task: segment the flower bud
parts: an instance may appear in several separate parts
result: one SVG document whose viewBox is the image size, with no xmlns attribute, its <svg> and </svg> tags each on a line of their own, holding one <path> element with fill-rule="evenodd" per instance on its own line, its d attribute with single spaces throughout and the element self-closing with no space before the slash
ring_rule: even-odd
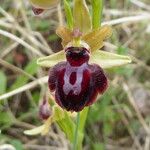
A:
<svg viewBox="0 0 150 150">
<path fill-rule="evenodd" d="M 57 5 L 60 1 L 61 0 L 30 0 L 31 3 L 33 7 L 32 9 L 35 15 L 38 15 L 42 13 L 45 9 L 49 9 L 49 8 Z"/>
<path fill-rule="evenodd" d="M 46 120 L 48 119 L 51 114 L 50 106 L 48 102 L 48 101 L 45 96 L 44 97 L 39 107 L 39 115 L 41 119 Z"/>
</svg>

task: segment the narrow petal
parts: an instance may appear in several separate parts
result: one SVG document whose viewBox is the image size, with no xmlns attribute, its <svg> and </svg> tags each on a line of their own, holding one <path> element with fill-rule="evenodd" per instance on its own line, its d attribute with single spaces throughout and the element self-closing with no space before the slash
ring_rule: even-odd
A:
<svg viewBox="0 0 150 150">
<path fill-rule="evenodd" d="M 52 67 L 58 63 L 59 62 L 61 62 L 65 60 L 65 58 L 64 51 L 60 51 L 60 52 L 55 53 L 49 56 L 39 58 L 37 61 L 37 64 L 40 66 L 44 67 L 48 67 L 48 68 Z"/>
<path fill-rule="evenodd" d="M 42 134 L 40 133 L 44 130 L 45 126 L 46 125 L 41 125 L 43 126 L 40 126 L 30 130 L 26 130 L 25 129 L 24 134 L 29 135 L 35 135 Z"/>
<path fill-rule="evenodd" d="M 56 33 L 62 40 L 62 45 L 65 47 L 68 43 L 72 41 L 73 37 L 71 30 L 67 29 L 69 28 L 63 27 L 58 27 L 56 31 Z"/>
<path fill-rule="evenodd" d="M 110 27 L 106 25 L 107 26 L 104 26 L 89 33 L 83 36 L 82 39 L 84 41 L 90 46 L 91 50 L 92 51 L 100 49 L 102 46 L 103 48 L 103 41 L 108 38 L 112 35 L 112 32 L 111 27 Z"/>
<path fill-rule="evenodd" d="M 99 50 L 95 50 L 97 51 L 92 52 L 90 61 L 91 63 L 95 63 L 99 65 L 103 68 L 110 68 L 123 65 L 130 63 L 131 63 L 132 60 L 131 59 L 129 56 L 127 56 L 115 54 L 112 53 Z"/>
<path fill-rule="evenodd" d="M 48 100 L 45 95 L 40 102 L 39 109 L 39 116 L 42 120 L 46 120 L 50 117 L 52 113 L 51 108 L 49 104 Z"/>
</svg>

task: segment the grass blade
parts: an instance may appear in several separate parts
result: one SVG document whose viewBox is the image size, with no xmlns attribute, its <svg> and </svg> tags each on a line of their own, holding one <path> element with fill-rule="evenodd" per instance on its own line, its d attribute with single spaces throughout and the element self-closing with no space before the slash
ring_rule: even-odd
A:
<svg viewBox="0 0 150 150">
<path fill-rule="evenodd" d="M 69 29 L 73 29 L 73 17 L 72 13 L 71 8 L 67 0 L 64 0 L 64 7 L 67 21 L 67 25 Z"/>
<path fill-rule="evenodd" d="M 102 20 L 102 16 L 103 4 L 103 0 L 93 0 L 91 1 L 92 5 L 92 28 L 94 29 L 98 29 L 96 28 L 100 27 Z"/>
</svg>

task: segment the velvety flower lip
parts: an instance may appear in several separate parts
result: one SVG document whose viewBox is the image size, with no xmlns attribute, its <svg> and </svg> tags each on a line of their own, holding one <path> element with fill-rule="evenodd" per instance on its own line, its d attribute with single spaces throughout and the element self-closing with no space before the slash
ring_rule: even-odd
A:
<svg viewBox="0 0 150 150">
<path fill-rule="evenodd" d="M 98 65 L 94 64 L 88 64 L 89 58 L 89 51 L 85 49 L 87 48 L 77 47 L 68 47 L 66 51 L 67 61 L 61 62 L 56 65 L 50 69 L 49 76 L 48 84 L 51 91 L 55 91 L 55 99 L 57 104 L 68 111 L 76 111 L 76 112 L 80 111 L 86 106 L 92 105 L 96 100 L 98 94 L 102 94 L 107 88 L 107 78 L 104 73 L 102 69 Z M 80 52 L 75 52 L 78 50 Z"/>
<path fill-rule="evenodd" d="M 51 112 L 49 103 L 47 99 L 46 100 L 46 96 L 44 96 L 42 101 L 40 102 L 39 109 L 39 117 L 44 120 L 47 120 L 50 116 L 52 112 Z"/>
<path fill-rule="evenodd" d="M 107 89 L 108 85 L 107 77 L 105 75 L 102 69 L 98 65 L 94 64 L 82 63 L 84 64 L 77 67 L 73 67 L 66 62 L 61 62 L 56 65 L 50 69 L 49 78 L 48 84 L 51 91 L 55 90 L 55 97 L 57 104 L 68 111 L 75 111 L 77 112 L 82 110 L 85 106 L 89 106 L 93 104 L 96 100 L 98 94 L 101 94 Z"/>
<path fill-rule="evenodd" d="M 44 9 L 32 7 L 32 11 L 33 11 L 35 15 L 40 15 L 44 10 Z"/>
<path fill-rule="evenodd" d="M 86 62 L 88 62 L 90 58 L 90 50 L 84 47 L 68 47 L 65 49 L 66 55 L 66 59 L 69 63 L 71 66 L 79 66 Z"/>
</svg>

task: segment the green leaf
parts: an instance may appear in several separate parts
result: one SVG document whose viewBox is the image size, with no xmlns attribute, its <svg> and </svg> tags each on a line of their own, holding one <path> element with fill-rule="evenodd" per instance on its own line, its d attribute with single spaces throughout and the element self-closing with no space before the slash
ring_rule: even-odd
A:
<svg viewBox="0 0 150 150">
<path fill-rule="evenodd" d="M 57 105 L 55 106 L 53 106 L 53 121 L 56 121 L 61 120 L 65 117 L 64 110 L 60 107 Z"/>
<path fill-rule="evenodd" d="M 124 55 L 128 53 L 128 48 L 121 46 L 119 46 L 116 50 L 117 54 L 119 54 Z"/>
<path fill-rule="evenodd" d="M 0 95 L 5 93 L 7 84 L 7 79 L 5 74 L 1 71 L 0 72 Z"/>
<path fill-rule="evenodd" d="M 104 150 L 105 148 L 104 143 L 94 143 L 93 146 L 93 150 Z"/>
<path fill-rule="evenodd" d="M 8 135 L 2 133 L 1 129 L 0 131 L 0 135 L 1 143 L 2 143 L 9 140 L 9 139 Z"/>
<path fill-rule="evenodd" d="M 123 76 L 124 75 L 126 77 L 131 77 L 133 75 L 134 71 L 131 66 L 123 66 L 125 67 L 114 68 L 110 71 L 112 71 L 116 74 Z"/>
<path fill-rule="evenodd" d="M 37 60 L 37 64 L 40 66 L 45 67 L 52 67 L 58 63 L 59 62 L 65 61 L 65 56 L 64 51 L 60 51 L 60 52 L 52 54 L 52 55 L 44 57 L 42 57 Z"/>
<path fill-rule="evenodd" d="M 67 0 L 64 0 L 64 7 L 67 21 L 68 28 L 72 30 L 73 28 L 73 17 L 71 9 L 69 3 L 68 4 Z"/>
<path fill-rule="evenodd" d="M 10 142 L 16 149 L 17 150 L 23 150 L 23 145 L 21 141 L 17 140 L 13 140 Z"/>
<path fill-rule="evenodd" d="M 130 63 L 131 63 L 131 58 L 128 56 L 121 55 L 115 54 L 112 53 L 99 50 L 97 50 L 92 53 L 90 62 L 93 63 L 95 63 L 99 65 L 103 68 L 105 68 L 105 69 L 119 66 L 124 65 Z"/>
<path fill-rule="evenodd" d="M 71 142 L 73 142 L 74 137 L 75 125 L 75 124 L 69 115 L 68 112 L 64 111 L 65 115 L 65 116 L 62 120 L 58 120 L 57 122 L 60 128 L 63 130 L 67 137 L 70 141 Z"/>
<path fill-rule="evenodd" d="M 1 110 L 0 115 L 1 120 L 0 118 L 0 124 L 9 124 L 13 123 L 13 120 L 8 112 L 2 112 Z"/>
<path fill-rule="evenodd" d="M 54 106 L 53 108 L 53 112 L 52 116 L 51 116 L 46 120 L 45 124 L 40 126 L 33 129 L 24 131 L 24 134 L 29 135 L 33 135 L 42 134 L 44 135 L 48 133 L 50 126 L 53 122 L 57 122 L 60 127 L 64 132 L 68 138 L 72 143 L 73 140 L 75 128 L 75 125 L 68 112 L 64 110 L 58 106 Z"/>
<path fill-rule="evenodd" d="M 83 109 L 80 113 L 80 117 L 79 130 L 83 132 L 84 130 L 85 125 L 87 116 L 88 115 L 89 107 L 87 107 Z"/>
<path fill-rule="evenodd" d="M 29 78 L 26 76 L 20 75 L 16 80 L 14 84 L 11 86 L 10 90 L 11 90 L 15 89 L 24 85 L 28 82 Z M 35 59 L 30 62 L 28 64 L 25 68 L 25 70 L 24 68 L 25 72 L 30 73 L 28 74 L 33 75 L 37 72 L 38 66 L 36 63 L 36 60 Z"/>
<path fill-rule="evenodd" d="M 105 136 L 108 136 L 112 133 L 113 129 L 112 125 L 108 122 L 105 122 L 104 125 L 103 130 L 103 134 L 104 132 Z"/>
<path fill-rule="evenodd" d="M 88 8 L 86 4 L 85 0 L 74 0 L 73 14 L 74 22 L 74 28 L 76 28 L 80 29 L 81 32 L 86 33 L 90 31 L 92 27 L 90 26 L 92 26 L 91 19 Z"/>
<path fill-rule="evenodd" d="M 103 0 L 91 0 L 92 6 L 92 26 L 93 24 L 92 29 L 98 29 L 96 28 L 100 27 L 102 19 L 102 15 L 103 5 Z"/>
</svg>

